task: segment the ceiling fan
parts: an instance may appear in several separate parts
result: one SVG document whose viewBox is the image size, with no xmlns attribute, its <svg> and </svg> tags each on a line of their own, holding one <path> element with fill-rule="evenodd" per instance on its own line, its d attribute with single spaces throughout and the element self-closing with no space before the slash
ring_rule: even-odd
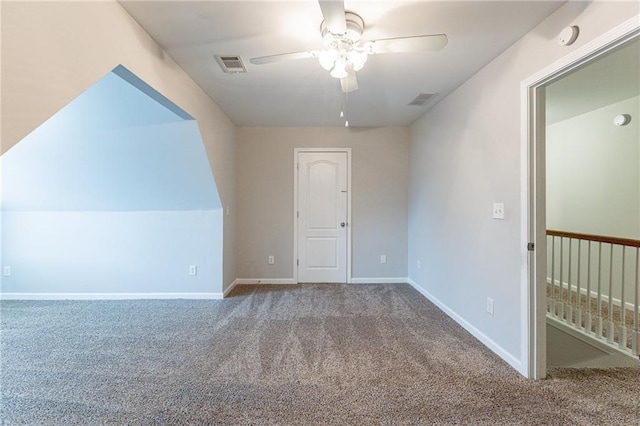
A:
<svg viewBox="0 0 640 426">
<path fill-rule="evenodd" d="M 251 58 L 250 63 L 257 65 L 308 58 L 316 58 L 324 69 L 330 72 L 330 75 L 340 80 L 342 91 L 346 93 L 359 89 L 356 74 L 365 65 L 368 55 L 390 53 L 436 51 L 445 47 L 448 41 L 447 36 L 443 34 L 421 35 L 373 40 L 362 42 L 362 37 L 365 26 L 362 18 L 357 14 L 345 11 L 344 0 L 318 0 L 324 19 L 320 27 L 321 36 L 325 45 L 325 49 L 280 54 Z"/>
</svg>

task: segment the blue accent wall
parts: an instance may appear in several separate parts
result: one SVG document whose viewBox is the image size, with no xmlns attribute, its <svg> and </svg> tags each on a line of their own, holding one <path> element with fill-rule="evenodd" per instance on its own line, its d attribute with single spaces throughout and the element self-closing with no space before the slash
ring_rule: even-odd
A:
<svg viewBox="0 0 640 426">
<path fill-rule="evenodd" d="M 197 123 L 189 115 L 124 68 L 120 66 L 84 92 L 2 156 L 2 266 L 11 266 L 11 276 L 2 277 L 1 288 L 3 297 L 51 294 L 203 293 L 220 295 L 222 291 L 222 259 L 223 217 L 221 204 Z M 189 265 L 197 265 L 197 276 L 189 275 Z"/>
</svg>

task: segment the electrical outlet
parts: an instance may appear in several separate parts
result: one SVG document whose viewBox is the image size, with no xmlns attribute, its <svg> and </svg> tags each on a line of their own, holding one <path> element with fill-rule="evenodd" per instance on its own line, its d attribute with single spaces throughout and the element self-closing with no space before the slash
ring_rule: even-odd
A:
<svg viewBox="0 0 640 426">
<path fill-rule="evenodd" d="M 421 269 L 421 261 L 419 260 L 417 260 L 417 269 Z"/>
<path fill-rule="evenodd" d="M 380 255 L 380 263 L 382 264 L 386 264 L 387 262 L 387 256 L 385 255 Z"/>
<path fill-rule="evenodd" d="M 503 220 L 505 216 L 504 215 L 504 204 L 502 203 L 494 203 L 493 206 L 493 218 L 496 219 Z"/>
<path fill-rule="evenodd" d="M 486 303 L 486 310 L 488 314 L 493 315 L 494 313 L 494 302 L 492 298 L 487 298 Z"/>
<path fill-rule="evenodd" d="M 4 266 L 3 271 L 3 276 L 7 277 L 11 276 L 11 267 L 9 266 Z"/>
<path fill-rule="evenodd" d="M 274 256 L 273 255 L 269 255 L 271 256 L 268 256 L 268 263 L 269 265 L 273 265 L 275 262 Z"/>
<path fill-rule="evenodd" d="M 189 275 L 192 276 L 196 276 L 197 274 L 197 265 L 190 265 L 189 268 Z"/>
</svg>

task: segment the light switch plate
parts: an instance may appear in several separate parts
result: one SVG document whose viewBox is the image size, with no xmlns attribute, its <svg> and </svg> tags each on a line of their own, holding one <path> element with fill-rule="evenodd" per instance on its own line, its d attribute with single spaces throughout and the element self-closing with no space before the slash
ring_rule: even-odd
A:
<svg viewBox="0 0 640 426">
<path fill-rule="evenodd" d="M 502 203 L 494 203 L 493 206 L 493 218 L 496 219 L 503 220 L 505 216 L 504 215 L 504 204 Z"/>
<path fill-rule="evenodd" d="M 493 299 L 489 298 L 487 298 L 486 303 L 486 310 L 488 314 L 493 315 L 494 313 L 494 303 Z"/>
</svg>

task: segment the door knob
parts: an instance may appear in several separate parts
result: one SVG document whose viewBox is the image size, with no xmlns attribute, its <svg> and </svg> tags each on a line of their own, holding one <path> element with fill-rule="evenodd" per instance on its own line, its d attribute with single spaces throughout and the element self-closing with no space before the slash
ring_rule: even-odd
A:
<svg viewBox="0 0 640 426">
<path fill-rule="evenodd" d="M 345 227 L 346 225 L 346 223 L 345 222 L 341 222 L 340 225 L 341 227 Z"/>
</svg>

